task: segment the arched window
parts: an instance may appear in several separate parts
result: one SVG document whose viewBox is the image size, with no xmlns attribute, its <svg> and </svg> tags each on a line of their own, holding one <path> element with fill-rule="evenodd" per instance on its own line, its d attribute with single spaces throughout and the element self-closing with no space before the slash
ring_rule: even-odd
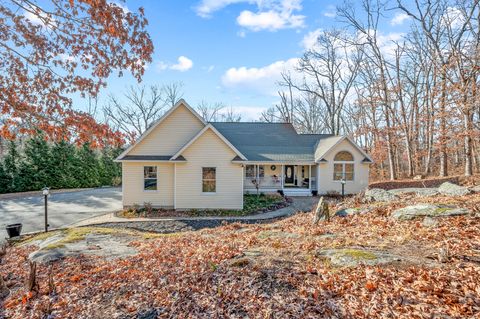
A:
<svg viewBox="0 0 480 319">
<path fill-rule="evenodd" d="M 339 181 L 343 179 L 347 181 L 353 181 L 354 177 L 354 160 L 353 156 L 350 152 L 346 151 L 340 151 L 335 155 L 334 160 L 334 171 L 333 178 L 335 181 Z"/>
</svg>

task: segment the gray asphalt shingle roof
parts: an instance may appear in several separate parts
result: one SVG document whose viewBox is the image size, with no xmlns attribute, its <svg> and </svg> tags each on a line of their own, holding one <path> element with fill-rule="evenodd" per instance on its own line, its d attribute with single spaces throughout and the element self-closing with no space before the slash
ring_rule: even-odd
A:
<svg viewBox="0 0 480 319">
<path fill-rule="evenodd" d="M 271 123 L 249 122 L 212 122 L 211 124 L 241 152 L 250 161 L 314 161 L 314 155 L 316 146 L 322 140 L 332 136 L 329 134 L 298 134 L 291 123 Z"/>
</svg>

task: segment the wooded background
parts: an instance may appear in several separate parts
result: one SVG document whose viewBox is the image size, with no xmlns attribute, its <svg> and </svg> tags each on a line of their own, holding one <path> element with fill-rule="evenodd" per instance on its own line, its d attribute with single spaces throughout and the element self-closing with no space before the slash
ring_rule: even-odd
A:
<svg viewBox="0 0 480 319">
<path fill-rule="evenodd" d="M 360 4 L 346 2 L 337 8 L 335 28 L 319 30 L 313 42 L 303 54 L 294 70 L 285 71 L 278 86 L 279 103 L 263 112 L 259 121 L 291 122 L 300 133 L 348 134 L 374 158 L 375 162 L 371 167 L 371 180 L 408 178 L 418 175 L 432 176 L 471 175 L 480 170 L 480 104 L 478 92 L 480 68 L 480 0 L 390 1 L 362 0 Z M 111 184 L 119 176 L 118 165 L 111 162 L 118 150 L 133 142 L 170 107 L 182 97 L 184 88 L 182 83 L 167 83 L 149 86 L 133 85 L 120 94 L 111 95 L 99 105 L 98 94 L 112 72 L 128 70 L 140 81 L 153 52 L 153 45 L 145 28 L 148 24 L 141 7 L 138 12 L 126 12 L 116 5 L 105 0 L 75 3 L 59 0 L 51 0 L 54 9 L 46 10 L 34 2 L 19 0 L 0 5 L 1 32 L 0 43 L 0 178 L 4 192 L 42 188 L 44 183 L 56 187 L 79 187 Z M 221 102 L 203 101 L 194 107 L 208 121 L 242 121 L 242 115 Z M 387 13 L 401 16 L 404 24 L 408 24 L 408 33 L 393 37 L 378 30 Z M 42 169 L 58 161 L 58 156 L 71 159 L 62 178 L 56 178 L 53 167 L 46 176 Z M 86 157 L 97 169 L 87 179 L 79 169 L 75 174 L 77 181 L 73 182 L 69 174 L 85 164 Z M 82 113 L 72 106 L 71 93 L 79 93 L 89 99 Z M 41 23 L 33 24 L 21 12 L 27 12 L 38 17 Z"/>
<path fill-rule="evenodd" d="M 279 94 L 282 102 L 263 113 L 262 118 L 268 121 L 292 121 L 299 131 L 309 133 L 351 134 L 375 159 L 372 171 L 374 179 L 411 177 L 418 174 L 446 176 L 450 174 L 462 174 L 469 176 L 480 169 L 480 149 L 479 132 L 480 106 L 478 92 L 480 64 L 480 48 L 479 1 L 447 1 L 383 1 L 362 0 L 361 10 L 354 11 L 354 5 L 347 3 L 337 8 L 338 28 L 320 32 L 315 45 L 303 55 L 296 70 L 284 73 Z M 393 11 L 402 16 L 409 25 L 409 33 L 394 40 L 378 31 L 379 24 L 385 13 Z"/>
</svg>

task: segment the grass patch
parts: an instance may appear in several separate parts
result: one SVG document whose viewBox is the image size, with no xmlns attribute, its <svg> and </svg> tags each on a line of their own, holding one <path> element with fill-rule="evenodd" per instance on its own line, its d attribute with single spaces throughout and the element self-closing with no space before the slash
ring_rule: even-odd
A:
<svg viewBox="0 0 480 319">
<path fill-rule="evenodd" d="M 342 250 L 337 253 L 343 256 L 350 257 L 356 260 L 374 260 L 378 258 L 375 254 L 365 251 L 353 249 L 344 249 Z"/>
<path fill-rule="evenodd" d="M 88 234 L 100 234 L 109 235 L 114 234 L 136 236 L 146 239 L 151 239 L 163 237 L 167 234 L 161 234 L 149 232 L 143 232 L 134 230 L 102 227 L 79 227 L 77 228 L 72 228 L 64 230 L 54 231 L 45 233 L 41 233 L 25 239 L 20 243 L 25 244 L 32 243 L 38 241 L 42 241 L 56 235 L 61 235 L 64 237 L 44 247 L 44 249 L 49 249 L 64 248 L 66 244 L 73 243 L 84 240 Z M 172 236 L 177 234 L 175 233 L 166 235 Z"/>
<path fill-rule="evenodd" d="M 432 213 L 435 215 L 441 215 L 451 210 L 451 208 L 445 207 L 440 207 L 442 208 L 438 208 Z"/>
<path fill-rule="evenodd" d="M 31 235 L 28 236 L 15 243 L 15 245 L 22 245 L 32 243 L 38 241 L 43 241 L 47 239 L 56 235 L 64 233 L 61 231 L 56 230 L 56 231 L 45 232 Z"/>
<path fill-rule="evenodd" d="M 65 246 L 66 245 L 60 242 L 55 242 L 57 243 L 53 243 L 48 245 L 43 248 L 45 250 L 51 250 L 55 249 L 64 248 Z"/>
</svg>

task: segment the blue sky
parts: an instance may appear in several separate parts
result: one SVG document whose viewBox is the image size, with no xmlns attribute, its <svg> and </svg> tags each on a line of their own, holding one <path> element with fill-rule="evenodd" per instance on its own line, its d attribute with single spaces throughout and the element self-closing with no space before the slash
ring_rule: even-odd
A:
<svg viewBox="0 0 480 319">
<path fill-rule="evenodd" d="M 300 57 L 307 43 L 313 39 L 316 31 L 338 25 L 335 15 L 335 7 L 342 2 L 315 0 L 248 0 L 136 1 L 118 2 L 133 12 L 142 6 L 149 21 L 148 31 L 152 38 L 155 48 L 153 62 L 148 65 L 143 81 L 147 85 L 168 83 L 174 81 L 184 82 L 185 100 L 194 107 L 202 100 L 211 103 L 222 102 L 242 113 L 242 120 L 257 120 L 260 112 L 278 102 L 276 84 L 282 70 L 293 68 L 296 58 Z M 113 76 L 109 79 L 107 88 L 99 94 L 101 105 L 109 94 L 121 95 L 126 87 L 137 83 L 130 75 L 119 78 Z M 396 38 L 405 31 L 406 19 L 394 12 L 385 18 L 385 39 Z M 83 100 L 75 100 L 76 107 L 82 108 Z"/>
</svg>

